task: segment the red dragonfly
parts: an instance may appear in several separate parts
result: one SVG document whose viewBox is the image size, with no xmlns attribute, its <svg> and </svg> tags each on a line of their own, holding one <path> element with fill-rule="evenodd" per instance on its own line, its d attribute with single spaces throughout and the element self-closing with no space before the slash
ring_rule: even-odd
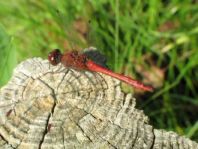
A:
<svg viewBox="0 0 198 149">
<path fill-rule="evenodd" d="M 108 69 L 104 64 L 104 56 L 103 58 L 103 62 L 96 61 L 97 55 L 99 55 L 99 58 L 102 58 L 102 55 L 97 52 L 94 55 L 94 51 L 91 52 L 91 50 L 87 52 L 81 53 L 77 51 L 65 52 L 67 53 L 62 54 L 59 49 L 56 49 L 49 53 L 48 58 L 49 62 L 53 65 L 57 65 L 57 64 L 61 63 L 66 67 L 75 68 L 73 69 L 82 70 L 86 70 L 90 71 L 99 72 L 110 76 L 120 80 L 130 85 L 143 90 L 148 91 L 153 91 L 153 87 L 144 85 L 144 84 L 127 76 L 122 75 L 114 72 Z"/>
</svg>

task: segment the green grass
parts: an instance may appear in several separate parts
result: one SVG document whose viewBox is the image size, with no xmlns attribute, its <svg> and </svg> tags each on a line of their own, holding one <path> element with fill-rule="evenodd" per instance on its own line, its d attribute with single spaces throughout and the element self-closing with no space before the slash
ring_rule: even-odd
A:
<svg viewBox="0 0 198 149">
<path fill-rule="evenodd" d="M 7 82 L 11 76 L 12 72 L 13 69 L 17 62 L 16 59 L 16 52 L 14 47 L 13 46 L 12 42 L 12 38 L 6 34 L 6 33 L 2 26 L 0 26 L 0 57 L 0 73 L 0 86 L 1 86 Z"/>
<path fill-rule="evenodd" d="M 198 15 L 198 3 L 188 0 L 179 1 L 177 0 L 162 0 L 164 1 L 152 0 L 148 1 L 144 0 L 131 1 L 127 3 L 121 0 L 83 1 L 79 0 L 69 1 L 59 0 L 51 2 L 46 0 L 40 2 L 21 0 L 16 1 L 12 0 L 0 1 L 0 18 L 2 26 L 0 30 L 0 70 L 1 74 L 0 85 L 4 85 L 11 75 L 11 72 L 16 63 L 31 57 L 38 56 L 45 58 L 50 50 L 56 48 L 60 48 L 64 51 L 78 47 L 84 48 L 90 46 L 94 46 L 101 50 L 108 58 L 108 64 L 113 71 L 124 73 L 140 80 L 151 83 L 156 89 L 153 93 L 138 94 L 137 97 L 138 106 L 151 118 L 151 123 L 157 128 L 162 128 L 175 131 L 182 135 L 186 135 L 191 138 L 198 141 L 198 120 L 197 116 L 198 110 Z M 84 30 L 89 34 L 85 37 L 81 35 L 73 25 L 80 19 L 89 28 Z M 126 92 L 132 89 L 125 86 Z"/>
</svg>

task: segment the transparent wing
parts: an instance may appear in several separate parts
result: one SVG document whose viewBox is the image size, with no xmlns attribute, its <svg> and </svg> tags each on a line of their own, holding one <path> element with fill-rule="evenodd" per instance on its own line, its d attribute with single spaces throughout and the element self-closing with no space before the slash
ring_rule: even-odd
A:
<svg viewBox="0 0 198 149">
<path fill-rule="evenodd" d="M 81 52 L 84 54 L 90 59 L 96 63 L 97 64 L 102 66 L 106 68 L 108 68 L 107 63 L 106 65 L 107 60 L 105 56 L 98 51 L 100 50 L 95 49 L 97 48 L 91 47 L 86 49 L 85 49 Z"/>
</svg>

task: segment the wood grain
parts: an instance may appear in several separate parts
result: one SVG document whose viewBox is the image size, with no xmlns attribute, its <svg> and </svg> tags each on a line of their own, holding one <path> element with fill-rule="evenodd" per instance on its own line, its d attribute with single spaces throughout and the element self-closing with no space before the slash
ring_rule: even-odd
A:
<svg viewBox="0 0 198 149">
<path fill-rule="evenodd" d="M 99 149 L 122 148 L 148 149 L 153 148 L 158 149 L 165 148 L 198 149 L 198 144 L 183 136 L 180 136 L 173 132 L 167 132 L 163 130 L 156 130 L 149 124 L 149 120 L 142 110 L 135 109 L 136 101 L 131 94 L 126 94 L 121 90 L 119 81 L 103 74 L 86 71 L 80 71 L 66 68 L 61 65 L 55 66 L 50 65 L 47 60 L 43 60 L 40 58 L 33 58 L 25 61 L 17 66 L 10 81 L 0 91 L 0 148 L 13 149 L 11 148 L 30 149 L 35 149 L 40 148 L 45 149 L 58 148 L 56 149 L 88 148 L 92 149 L 95 148 Z"/>
</svg>

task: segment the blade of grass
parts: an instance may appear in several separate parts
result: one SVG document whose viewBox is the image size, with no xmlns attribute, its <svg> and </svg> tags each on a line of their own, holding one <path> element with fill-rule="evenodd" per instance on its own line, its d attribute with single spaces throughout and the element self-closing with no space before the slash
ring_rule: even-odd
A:
<svg viewBox="0 0 198 149">
<path fill-rule="evenodd" d="M 15 66 L 17 62 L 16 57 L 16 52 L 12 44 L 12 40 L 10 36 L 6 33 L 1 25 L 0 26 L 0 57 L 0 86 L 3 86 L 9 79 L 12 73 L 12 71 Z"/>
<path fill-rule="evenodd" d="M 116 17 L 115 24 L 115 46 L 114 61 L 114 69 L 115 71 L 118 70 L 118 58 L 119 60 L 118 56 L 119 44 L 119 0 L 114 1 L 116 2 L 115 7 L 116 7 L 115 12 Z"/>
<path fill-rule="evenodd" d="M 187 134 L 187 137 L 191 138 L 193 135 L 197 133 L 198 129 L 198 120 L 190 129 Z"/>
</svg>

